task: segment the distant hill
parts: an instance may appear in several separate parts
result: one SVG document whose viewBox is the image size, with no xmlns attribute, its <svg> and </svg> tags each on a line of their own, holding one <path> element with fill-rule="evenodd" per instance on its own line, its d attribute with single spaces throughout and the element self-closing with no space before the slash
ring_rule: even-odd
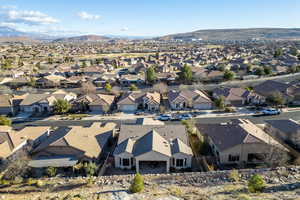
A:
<svg viewBox="0 0 300 200">
<path fill-rule="evenodd" d="M 91 42 L 104 41 L 112 39 L 110 37 L 95 35 L 82 35 L 84 36 L 69 37 L 61 38 L 53 40 L 53 42 Z"/>
<path fill-rule="evenodd" d="M 3 26 L 1 26 L 0 29 L 0 37 L 22 37 L 30 35 L 24 32 L 19 31 L 12 28 L 7 27 Z"/>
<path fill-rule="evenodd" d="M 251 28 L 249 29 L 218 29 L 204 30 L 200 30 L 192 32 L 175 34 L 165 36 L 156 38 L 154 39 L 163 40 L 250 40 L 254 39 L 277 40 L 300 40 L 300 28 Z"/>
</svg>

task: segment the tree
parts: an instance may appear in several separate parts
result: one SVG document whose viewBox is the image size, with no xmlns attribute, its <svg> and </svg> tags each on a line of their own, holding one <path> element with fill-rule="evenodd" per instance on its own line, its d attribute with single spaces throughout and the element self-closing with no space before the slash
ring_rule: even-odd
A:
<svg viewBox="0 0 300 200">
<path fill-rule="evenodd" d="M 58 100 L 54 102 L 53 108 L 55 113 L 61 114 L 66 113 L 70 110 L 71 106 L 69 102 L 65 100 L 61 99 L 58 99 Z"/>
<path fill-rule="evenodd" d="M 146 79 L 148 83 L 153 84 L 155 82 L 156 78 L 156 74 L 153 66 L 152 66 L 148 68 L 146 72 Z"/>
<path fill-rule="evenodd" d="M 168 92 L 168 86 L 164 83 L 158 83 L 153 86 L 153 90 L 162 94 L 164 94 Z"/>
<path fill-rule="evenodd" d="M 229 70 L 225 70 L 224 75 L 224 77 L 223 78 L 228 81 L 229 80 L 233 80 L 235 75 L 234 72 L 233 72 Z"/>
<path fill-rule="evenodd" d="M 12 123 L 10 119 L 4 116 L 0 116 L 0 125 L 3 126 L 11 126 Z"/>
<path fill-rule="evenodd" d="M 130 187 L 129 190 L 130 192 L 135 193 L 142 192 L 144 189 L 144 178 L 138 173 L 137 173 L 134 178 L 133 182 Z"/>
<path fill-rule="evenodd" d="M 255 75 L 262 76 L 264 75 L 264 70 L 260 67 L 258 68 L 256 68 L 255 73 Z"/>
<path fill-rule="evenodd" d="M 87 66 L 86 62 L 84 61 L 82 64 L 81 68 L 86 68 Z"/>
<path fill-rule="evenodd" d="M 281 56 L 282 56 L 283 53 L 282 48 L 277 48 L 274 53 L 274 57 L 277 58 Z"/>
<path fill-rule="evenodd" d="M 220 96 L 219 98 L 215 100 L 215 106 L 220 110 L 224 110 L 225 108 L 225 97 L 224 96 Z"/>
<path fill-rule="evenodd" d="M 138 88 L 135 84 L 131 84 L 129 88 L 131 92 L 132 91 L 137 91 L 138 89 Z"/>
<path fill-rule="evenodd" d="M 269 75 L 272 73 L 272 68 L 267 66 L 264 66 L 263 68 L 264 74 Z"/>
<path fill-rule="evenodd" d="M 104 89 L 105 87 L 105 91 L 110 92 L 112 92 L 112 87 L 109 82 L 106 82 Z"/>
<path fill-rule="evenodd" d="M 263 190 L 266 186 L 265 182 L 262 176 L 258 174 L 256 174 L 252 176 L 248 182 L 248 188 L 249 192 L 255 193 L 258 192 L 262 192 Z"/>
<path fill-rule="evenodd" d="M 82 94 L 85 94 L 96 93 L 96 88 L 93 83 L 89 82 L 85 82 L 81 84 L 81 86 L 80 90 Z"/>
<path fill-rule="evenodd" d="M 293 47 L 290 49 L 291 55 L 296 56 L 298 55 L 298 49 L 295 47 Z"/>
<path fill-rule="evenodd" d="M 252 72 L 252 68 L 253 68 L 251 64 L 248 64 L 247 67 L 247 73 L 248 73 Z"/>
<path fill-rule="evenodd" d="M 193 80 L 192 79 L 193 76 L 191 67 L 186 64 L 185 64 L 181 70 L 180 75 L 180 79 L 185 83 L 189 83 Z"/>
<path fill-rule="evenodd" d="M 276 106 L 276 107 L 284 104 L 284 99 L 282 93 L 278 92 L 276 92 L 272 94 L 268 96 L 267 95 L 266 102 L 268 103 L 272 105 L 272 106 Z"/>
</svg>

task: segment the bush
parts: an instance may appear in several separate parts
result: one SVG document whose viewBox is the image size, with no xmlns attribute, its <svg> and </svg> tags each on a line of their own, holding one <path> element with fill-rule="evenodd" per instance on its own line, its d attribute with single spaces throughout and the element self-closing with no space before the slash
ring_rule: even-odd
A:
<svg viewBox="0 0 300 200">
<path fill-rule="evenodd" d="M 249 192 L 255 193 L 256 192 L 262 192 L 266 185 L 265 186 L 265 182 L 262 176 L 258 174 L 256 174 L 252 176 L 248 182 L 248 188 Z"/>
<path fill-rule="evenodd" d="M 144 189 L 144 178 L 138 173 L 137 173 L 134 178 L 133 182 L 130 187 L 130 189 L 129 187 L 130 192 L 135 193 L 142 192 Z"/>
<path fill-rule="evenodd" d="M 36 184 L 36 181 L 31 178 L 28 178 L 26 182 L 26 184 L 30 186 Z"/>
<path fill-rule="evenodd" d="M 44 185 L 43 181 L 39 180 L 36 181 L 36 186 L 39 188 L 43 187 Z"/>
<path fill-rule="evenodd" d="M 3 126 L 11 126 L 11 122 L 12 123 L 10 119 L 4 116 L 0 116 L 0 125 Z"/>
<path fill-rule="evenodd" d="M 23 178 L 20 176 L 16 176 L 13 181 L 13 184 L 19 184 L 23 183 Z"/>
<path fill-rule="evenodd" d="M 234 109 L 230 107 L 226 107 L 224 111 L 228 113 L 232 113 L 236 111 Z"/>
<path fill-rule="evenodd" d="M 88 162 L 90 163 L 84 163 L 83 167 L 85 172 L 86 176 L 94 176 L 98 168 L 96 164 L 92 162 Z"/>
<path fill-rule="evenodd" d="M 238 170 L 233 170 L 229 173 L 229 177 L 232 181 L 237 182 L 241 179 L 240 178 Z"/>
<path fill-rule="evenodd" d="M 56 176 L 57 170 L 55 167 L 49 167 L 46 169 L 46 173 L 48 177 L 52 177 Z"/>
<path fill-rule="evenodd" d="M 10 181 L 9 180 L 1 179 L 0 182 L 0 186 L 5 186 L 10 185 Z"/>
</svg>

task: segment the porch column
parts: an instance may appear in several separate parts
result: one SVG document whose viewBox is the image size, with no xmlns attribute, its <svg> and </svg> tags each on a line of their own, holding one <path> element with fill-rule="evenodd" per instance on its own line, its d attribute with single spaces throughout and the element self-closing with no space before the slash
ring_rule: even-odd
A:
<svg viewBox="0 0 300 200">
<path fill-rule="evenodd" d="M 170 160 L 167 160 L 166 163 L 166 172 L 169 173 L 170 165 Z"/>
<path fill-rule="evenodd" d="M 139 161 L 140 160 L 136 159 L 136 173 L 139 173 Z"/>
</svg>

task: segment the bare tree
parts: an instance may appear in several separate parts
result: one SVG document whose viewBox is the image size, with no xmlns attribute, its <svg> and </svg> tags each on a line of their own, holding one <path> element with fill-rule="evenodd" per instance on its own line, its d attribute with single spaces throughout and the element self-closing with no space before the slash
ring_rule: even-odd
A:
<svg viewBox="0 0 300 200">
<path fill-rule="evenodd" d="M 164 83 L 158 83 L 153 86 L 153 90 L 162 94 L 164 94 L 168 92 L 168 86 Z"/>
<path fill-rule="evenodd" d="M 286 165 L 289 160 L 290 160 L 290 156 L 288 153 L 288 152 L 276 145 L 268 145 L 269 150 L 266 152 L 268 152 L 263 159 L 265 164 L 269 167 L 275 167 L 282 166 Z"/>
<path fill-rule="evenodd" d="M 83 94 L 96 93 L 96 88 L 93 83 L 89 82 L 86 82 L 82 83 L 82 85 L 80 89 L 80 92 Z"/>
</svg>

